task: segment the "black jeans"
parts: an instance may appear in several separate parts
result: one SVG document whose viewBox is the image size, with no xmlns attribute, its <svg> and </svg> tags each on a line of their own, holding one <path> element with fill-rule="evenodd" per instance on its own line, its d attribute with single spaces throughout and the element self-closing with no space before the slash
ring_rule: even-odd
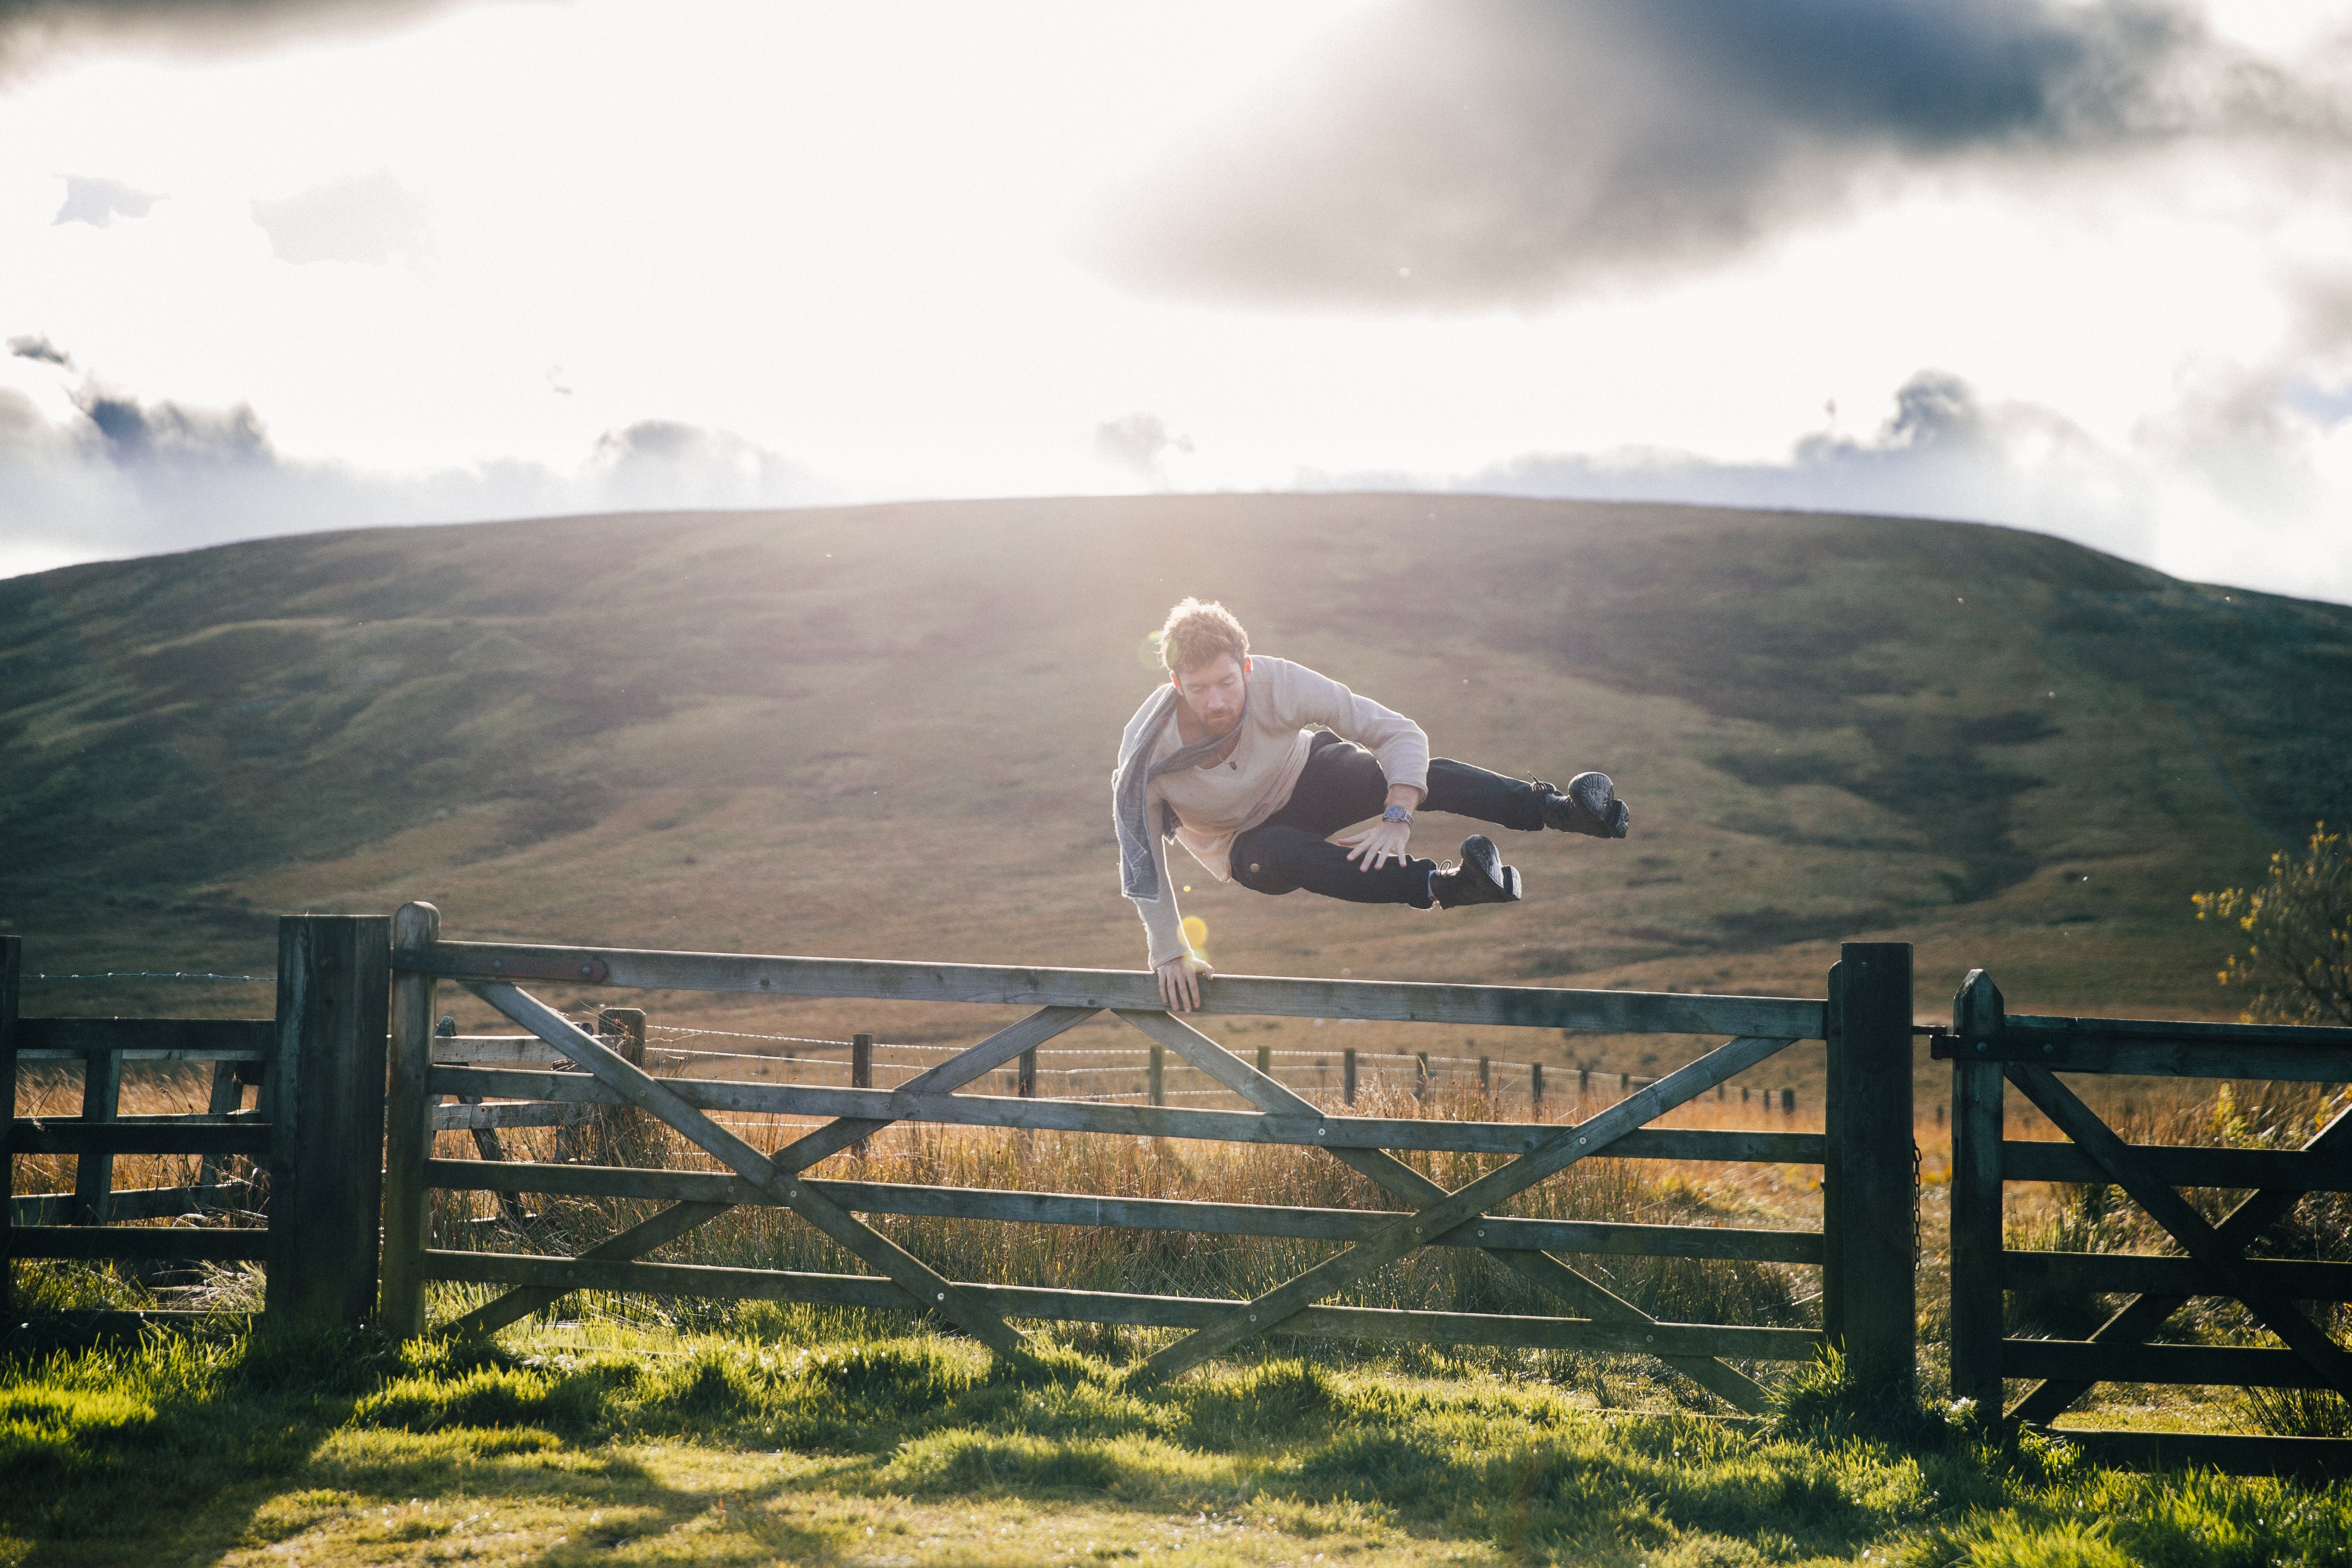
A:
<svg viewBox="0 0 2352 1568">
<path fill-rule="evenodd" d="M 1308 759 L 1287 803 L 1266 821 L 1235 837 L 1231 855 L 1233 880 L 1257 892 L 1280 895 L 1300 889 L 1350 901 L 1430 906 L 1428 879 L 1437 863 L 1423 858 L 1367 871 L 1347 858 L 1349 849 L 1328 841 L 1328 835 L 1383 812 L 1389 783 L 1373 753 L 1327 731 L 1314 735 Z M 1429 766 L 1426 795 L 1415 811 L 1445 812 L 1526 832 L 1543 828 L 1542 803 L 1549 785 L 1514 779 L 1450 759 L 1433 757 Z"/>
</svg>

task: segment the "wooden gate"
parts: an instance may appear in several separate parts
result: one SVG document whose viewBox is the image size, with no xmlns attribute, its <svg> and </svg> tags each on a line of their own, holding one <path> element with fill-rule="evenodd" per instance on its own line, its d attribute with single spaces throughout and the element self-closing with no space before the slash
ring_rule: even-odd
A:
<svg viewBox="0 0 2352 1568">
<path fill-rule="evenodd" d="M 2352 1110 L 2337 1115 L 2298 1150 L 2128 1145 L 2056 1075 L 2075 1073 L 2332 1083 L 2352 1082 L 2352 1029 L 2007 1016 L 2001 993 L 1983 971 L 1973 971 L 1956 998 L 1951 1030 L 1933 1037 L 1933 1056 L 1953 1062 L 1953 1154 L 1951 1196 L 1951 1359 L 1953 1392 L 2000 1410 L 2006 1379 L 2033 1383 L 2003 1414 L 2009 1421 L 2045 1427 L 2098 1382 L 2330 1388 L 2352 1396 L 2352 1358 L 2297 1303 L 2352 1300 L 2352 1263 L 2252 1258 L 2252 1247 L 2308 1194 L 2352 1191 Z M 2010 1251 L 2003 1241 L 2004 1184 L 2015 1182 L 2113 1184 L 2129 1196 L 2180 1248 L 2180 1255 Z M 2252 1436 L 2066 1430 L 2063 1434 L 2119 1462 L 2206 1462 L 2231 1468 L 2298 1468 L 2340 1474 L 2352 1465 L 2352 1441 Z M 2086 1342 L 2003 1337 L 2004 1290 L 2042 1285 L 2129 1298 Z M 2285 1348 L 2158 1342 L 2168 1319 L 2193 1297 L 2234 1298 Z M 2067 1142 L 2004 1141 L 2004 1084 L 2013 1086 L 2064 1134 Z M 2246 1192 L 2218 1223 L 2209 1222 L 2178 1190 L 2186 1186 Z"/>
<path fill-rule="evenodd" d="M 482 1330 L 511 1322 L 578 1289 L 727 1296 L 929 1312 L 1016 1362 L 1031 1353 L 1013 1320 L 1085 1321 L 1187 1331 L 1135 1369 L 1139 1382 L 1171 1376 L 1239 1343 L 1273 1332 L 1654 1354 L 1745 1411 L 1763 1408 L 1763 1389 L 1728 1361 L 1811 1359 L 1824 1335 L 1806 1329 L 1659 1322 L 1556 1255 L 1597 1250 L 1822 1265 L 1831 1334 L 1877 1373 L 1908 1384 L 1912 1368 L 1913 1173 L 1910 1119 L 1910 952 L 1905 944 L 1853 945 L 1832 977 L 1832 1001 L 1218 976 L 1203 986 L 1206 1013 L 1733 1037 L 1721 1046 L 1586 1121 L 1571 1124 L 1382 1119 L 1326 1112 L 1161 1007 L 1150 973 L 444 942 L 433 907 L 412 903 L 394 916 L 383 1319 L 397 1333 L 420 1332 L 428 1279 L 509 1286 L 463 1323 Z M 892 1090 L 656 1077 L 526 990 L 532 984 L 1032 1006 L 1035 1011 Z M 1397 1209 L 1350 1212 L 811 1179 L 808 1168 L 898 1121 L 1286 1145 L 1320 1149 L 1402 1201 Z M 1255 1300 L 1202 1300 L 947 1279 L 858 1216 L 925 1213 L 965 1219 L 1329 1239 L 1345 1248 Z M 1598 1157 L 1825 1164 L 1832 1189 L 1824 1233 L 1624 1226 L 1491 1216 L 1490 1210 L 1579 1161 Z M 707 1173 L 432 1157 L 435 1102 L 441 1097 L 635 1107 L 658 1119 L 727 1168 Z M 1105 1011 L 1255 1106 L 1251 1112 L 1108 1104 L 958 1092 Z M 438 1187 L 667 1200 L 669 1207 L 572 1258 L 431 1247 L 429 1193 Z M 1653 1128 L 1655 1119 L 1795 1042 L 1826 1034 L 1832 1052 L 1830 1135 Z M 1328 1305 L 1330 1297 L 1390 1262 L 1430 1246 L 1471 1247 L 1562 1303 L 1559 1317 L 1401 1310 Z M 788 1208 L 869 1267 L 865 1277 L 652 1263 L 646 1256 L 736 1205 Z M 585 1072 L 435 1062 L 436 985 L 458 982 Z M 1517 1156 L 1459 1190 L 1448 1193 L 1391 1152 L 1433 1148 Z M 832 1118 L 769 1157 L 713 1120 L 713 1110 Z"/>
<path fill-rule="evenodd" d="M 68 1258 L 150 1262 L 265 1262 L 265 1316 L 276 1323 L 363 1322 L 374 1310 L 379 1164 L 375 1154 L 382 1121 L 388 921 L 383 917 L 302 917 L 279 921 L 277 1016 L 259 1019 L 21 1018 L 22 937 L 0 936 L 0 1079 L 13 1108 L 20 1064 L 79 1061 L 84 1088 L 79 1117 L 0 1118 L 0 1314 L 11 1308 L 10 1258 Z M 124 1115 L 119 1110 L 125 1062 L 208 1061 L 215 1065 L 209 1109 L 201 1114 Z M 138 1222 L 230 1206 L 219 1185 L 217 1161 L 241 1154 L 257 1163 L 260 1177 L 237 1207 L 267 1214 L 265 1226 L 157 1226 Z M 199 1155 L 205 1161 L 194 1185 L 113 1191 L 116 1155 Z M 77 1162 L 72 1194 L 16 1196 L 13 1162 L 17 1154 L 71 1154 Z M 77 1326 L 110 1327 L 199 1316 L 194 1313 L 101 1314 Z M 242 1105 L 247 1087 L 257 1089 L 255 1108 Z"/>
</svg>

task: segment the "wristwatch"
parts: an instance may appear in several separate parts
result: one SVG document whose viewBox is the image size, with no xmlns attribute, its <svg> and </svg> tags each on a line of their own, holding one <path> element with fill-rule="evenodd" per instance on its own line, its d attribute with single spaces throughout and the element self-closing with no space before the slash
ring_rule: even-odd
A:
<svg viewBox="0 0 2352 1568">
<path fill-rule="evenodd" d="M 1410 826 L 1413 819 L 1411 811 L 1402 805 L 1389 805 L 1381 816 L 1384 822 L 1395 823 Z"/>
</svg>

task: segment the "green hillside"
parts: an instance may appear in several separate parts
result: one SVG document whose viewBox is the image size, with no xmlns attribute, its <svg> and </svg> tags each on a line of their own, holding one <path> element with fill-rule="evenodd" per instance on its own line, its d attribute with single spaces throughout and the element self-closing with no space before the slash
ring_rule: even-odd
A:
<svg viewBox="0 0 2352 1568">
<path fill-rule="evenodd" d="M 268 968 L 271 914 L 438 902 L 451 935 L 1071 965 L 1139 964 L 1140 929 L 1118 892 L 1106 787 L 1119 725 L 1155 680 L 1135 651 L 1171 600 L 1192 592 L 1234 606 L 1262 650 L 1302 660 L 1422 721 L 1439 752 L 1558 781 L 1586 766 L 1611 771 L 1636 813 L 1630 842 L 1503 836 L 1530 889 L 1522 908 L 1425 915 L 1192 885 L 1219 964 L 1237 971 L 1818 992 L 1839 937 L 1898 936 L 1920 942 L 1923 1009 L 1975 962 L 1994 967 L 2017 1006 L 2225 1014 L 2211 978 L 2222 940 L 2190 918 L 2190 891 L 2257 875 L 2273 844 L 2352 813 L 2352 609 L 2184 584 L 2064 542 L 1987 526 L 1680 508 L 1383 494 L 911 504 L 801 512 L 606 517 L 310 535 L 0 582 L 0 923 L 30 938 L 30 970 Z M 206 1010 L 186 987 L 34 990 L 33 1011 Z M 1448 855 L 1460 830 L 1424 816 L 1419 846 Z"/>
</svg>

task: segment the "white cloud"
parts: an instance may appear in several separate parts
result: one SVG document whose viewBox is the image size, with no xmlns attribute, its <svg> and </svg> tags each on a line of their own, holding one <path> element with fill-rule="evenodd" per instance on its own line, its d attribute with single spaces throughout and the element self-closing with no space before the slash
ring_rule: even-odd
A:
<svg viewBox="0 0 2352 1568">
<path fill-rule="evenodd" d="M 252 205 L 254 220 L 267 232 L 277 258 L 299 265 L 330 261 L 380 264 L 416 253 L 427 237 L 427 208 L 423 199 L 402 185 L 388 170 L 325 184 L 280 201 L 256 201 Z"/>
</svg>

